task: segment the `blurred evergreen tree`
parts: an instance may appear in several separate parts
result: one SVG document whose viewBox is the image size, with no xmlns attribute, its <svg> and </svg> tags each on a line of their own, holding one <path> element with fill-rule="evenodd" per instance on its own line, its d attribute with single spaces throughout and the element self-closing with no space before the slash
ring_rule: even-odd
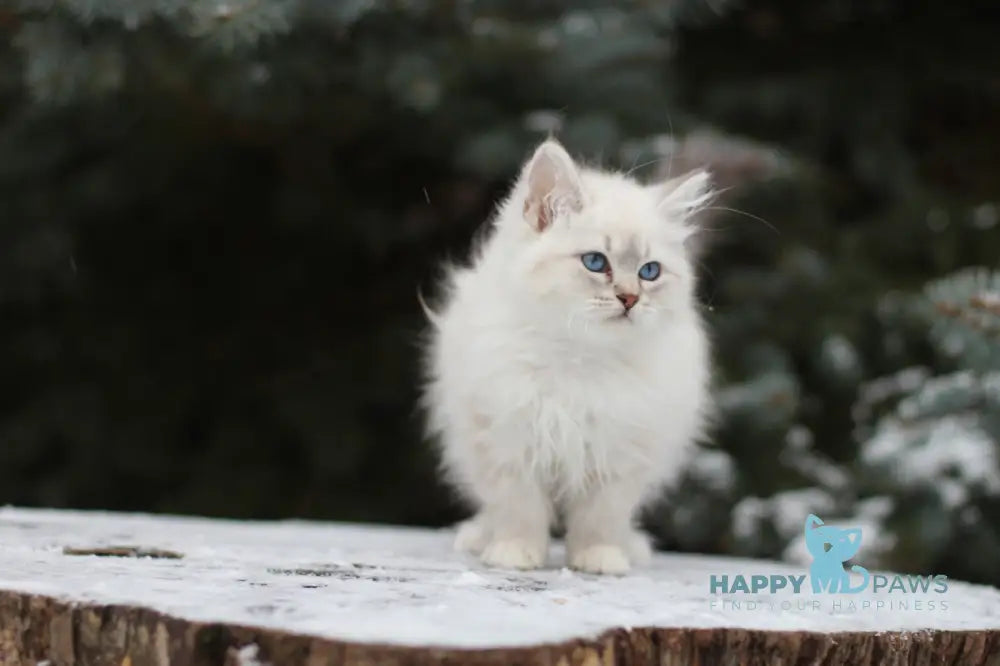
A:
<svg viewBox="0 0 1000 666">
<path fill-rule="evenodd" d="M 782 491 L 764 499 L 753 497 L 742 499 L 733 512 L 733 527 L 739 548 L 749 552 L 784 551 L 786 557 L 808 562 L 800 521 L 788 518 L 814 511 L 852 525 L 863 526 L 867 536 L 858 559 L 874 566 L 925 574 L 946 571 L 967 580 L 993 582 L 1000 580 L 1000 530 L 1000 271 L 972 267 L 930 283 L 922 294 L 911 296 L 892 295 L 882 303 L 881 312 L 888 332 L 898 332 L 903 319 L 921 323 L 922 338 L 935 350 L 929 366 L 917 365 L 863 383 L 853 408 L 859 452 L 857 460 L 840 466 L 818 454 L 805 437 L 791 437 L 782 454 L 782 463 L 802 473 L 810 485 Z"/>
</svg>

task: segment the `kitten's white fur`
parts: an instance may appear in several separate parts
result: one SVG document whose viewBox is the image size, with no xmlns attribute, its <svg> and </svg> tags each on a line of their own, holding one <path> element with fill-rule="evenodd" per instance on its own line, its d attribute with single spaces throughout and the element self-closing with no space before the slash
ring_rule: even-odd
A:
<svg viewBox="0 0 1000 666">
<path fill-rule="evenodd" d="M 424 397 L 431 434 L 439 439 L 446 476 L 479 512 L 460 526 L 455 547 L 476 553 L 489 565 L 529 569 L 545 564 L 551 527 L 562 517 L 571 567 L 594 573 L 623 573 L 649 559 L 649 541 L 633 525 L 640 507 L 676 476 L 694 440 L 702 434 L 709 402 L 709 348 L 693 292 L 695 276 L 684 242 L 693 230 L 689 219 L 711 196 L 708 173 L 701 170 L 663 184 L 644 186 L 624 175 L 580 167 L 554 139 L 540 144 L 494 217 L 488 238 L 478 247 L 469 266 L 451 269 L 442 310 L 428 313 L 433 323 L 427 354 L 427 381 Z M 590 272 L 581 262 L 582 253 L 602 252 L 610 259 L 611 274 Z M 655 282 L 638 279 L 639 266 L 654 259 L 662 264 L 662 274 Z M 627 316 L 617 293 L 638 294 L 638 300 Z"/>
</svg>

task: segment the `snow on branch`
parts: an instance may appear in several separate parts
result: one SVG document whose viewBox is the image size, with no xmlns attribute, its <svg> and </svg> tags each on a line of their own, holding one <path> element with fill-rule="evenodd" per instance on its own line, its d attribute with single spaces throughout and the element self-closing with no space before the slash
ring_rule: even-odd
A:
<svg viewBox="0 0 1000 666">
<path fill-rule="evenodd" d="M 926 289 L 926 294 L 932 305 L 936 317 L 933 338 L 947 355 L 960 359 L 968 367 L 977 369 L 1000 368 L 1000 271 L 973 266 L 931 283 Z"/>
</svg>

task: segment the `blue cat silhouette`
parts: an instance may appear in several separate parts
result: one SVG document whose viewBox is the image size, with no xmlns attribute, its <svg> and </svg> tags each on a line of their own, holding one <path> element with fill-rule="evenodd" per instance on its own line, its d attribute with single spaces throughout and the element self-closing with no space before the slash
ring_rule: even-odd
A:
<svg viewBox="0 0 1000 666">
<path fill-rule="evenodd" d="M 805 520 L 805 538 L 807 547 L 814 560 L 810 568 L 810 579 L 814 593 L 825 591 L 831 593 L 856 593 L 865 589 L 869 582 L 869 572 L 863 567 L 856 565 L 851 567 L 852 572 L 863 574 L 863 582 L 857 587 L 850 587 L 850 577 L 842 564 L 857 553 L 861 544 L 862 529 L 858 528 L 844 529 L 824 524 L 822 520 L 812 513 Z"/>
</svg>

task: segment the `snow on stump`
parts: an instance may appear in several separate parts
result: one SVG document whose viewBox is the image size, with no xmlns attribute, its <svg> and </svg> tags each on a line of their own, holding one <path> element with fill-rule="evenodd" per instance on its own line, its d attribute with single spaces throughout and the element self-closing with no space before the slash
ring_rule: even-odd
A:
<svg viewBox="0 0 1000 666">
<path fill-rule="evenodd" d="M 561 568 L 562 548 L 553 546 L 550 569 L 527 573 L 485 569 L 472 559 L 452 552 L 450 531 L 291 522 L 265 523 L 7 508 L 0 511 L 0 664 L 68 666 L 319 665 L 489 664 L 493 665 L 734 664 L 953 664 L 965 666 L 1000 664 L 1000 591 L 950 581 L 946 593 L 811 594 L 807 580 L 801 593 L 713 594 L 709 586 L 712 575 L 803 576 L 803 568 L 770 562 L 681 555 L 657 555 L 651 566 L 620 578 L 584 575 Z"/>
</svg>

